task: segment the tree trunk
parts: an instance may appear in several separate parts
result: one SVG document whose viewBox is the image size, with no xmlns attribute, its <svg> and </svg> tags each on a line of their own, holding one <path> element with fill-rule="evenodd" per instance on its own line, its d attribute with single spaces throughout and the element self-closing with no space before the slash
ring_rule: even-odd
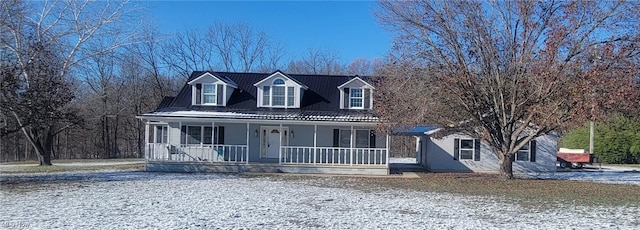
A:
<svg viewBox="0 0 640 230">
<path fill-rule="evenodd" d="M 504 179 L 513 179 L 513 167 L 512 169 L 514 157 L 515 154 L 504 153 L 500 164 L 500 172 Z"/>
<path fill-rule="evenodd" d="M 53 127 L 48 127 L 47 131 L 42 135 L 44 135 L 43 140 L 42 142 L 38 141 L 36 142 L 34 147 L 37 151 L 39 160 L 41 166 L 50 166 L 52 165 L 51 160 L 51 155 L 52 151 L 54 134 L 53 131 Z"/>
<path fill-rule="evenodd" d="M 52 165 L 51 160 L 51 151 L 49 151 L 45 150 L 43 153 L 38 155 L 39 161 L 40 162 L 39 165 L 42 166 L 50 166 Z"/>
</svg>

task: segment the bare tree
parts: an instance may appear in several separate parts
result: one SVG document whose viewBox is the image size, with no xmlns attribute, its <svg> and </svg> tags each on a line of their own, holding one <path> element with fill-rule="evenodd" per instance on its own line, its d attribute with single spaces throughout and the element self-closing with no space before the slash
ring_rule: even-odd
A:
<svg viewBox="0 0 640 230">
<path fill-rule="evenodd" d="M 227 24 L 218 22 L 210 26 L 208 31 L 207 42 L 212 44 L 213 52 L 218 55 L 224 67 L 224 71 L 238 71 L 247 72 L 254 71 L 262 63 L 278 63 L 283 55 L 283 47 L 278 43 L 271 40 L 264 31 L 257 31 L 246 23 L 241 23 Z"/>
<path fill-rule="evenodd" d="M 121 48 L 131 43 L 134 34 L 130 32 L 134 26 L 125 26 L 126 22 L 135 22 L 126 18 L 133 8 L 127 6 L 127 1 L 109 2 L 73 1 L 35 2 L 14 0 L 0 2 L 0 10 L 2 16 L 0 20 L 0 48 L 5 61 L 16 67 L 14 73 L 18 73 L 19 86 L 24 87 L 17 91 L 28 92 L 41 85 L 37 82 L 44 76 L 36 75 L 33 70 L 44 69 L 50 72 L 45 76 L 50 77 L 52 82 L 60 82 L 50 87 L 38 88 L 48 95 L 43 97 L 49 100 L 59 100 L 59 103 L 54 103 L 50 106 L 38 107 L 31 106 L 27 107 L 31 112 L 20 113 L 18 108 L 10 108 L 8 113 L 20 126 L 22 132 L 27 138 L 40 157 L 40 165 L 51 165 L 51 148 L 47 144 L 61 129 L 49 129 L 43 132 L 34 132 L 38 127 L 55 125 L 62 119 L 42 119 L 31 122 L 27 122 L 31 113 L 41 112 L 50 113 L 64 108 L 66 99 L 71 100 L 74 95 L 58 94 L 62 91 L 67 90 L 64 82 L 75 69 L 73 69 L 89 59 L 105 52 Z M 37 64 L 33 62 L 50 59 L 58 60 L 54 63 Z M 94 47 L 104 47 L 100 49 L 94 49 Z M 101 42 L 100 46 L 95 45 Z"/>
<path fill-rule="evenodd" d="M 305 54 L 298 60 L 292 60 L 286 68 L 286 72 L 292 73 L 303 74 L 320 74 L 331 75 L 340 74 L 344 73 L 344 67 L 340 64 L 339 59 L 337 52 L 333 52 L 329 50 L 323 50 L 315 48 L 309 48 Z"/>
<path fill-rule="evenodd" d="M 213 50 L 215 45 L 206 40 L 206 35 L 195 29 L 186 29 L 183 32 L 175 33 L 173 38 L 163 43 L 162 52 L 160 56 L 161 60 L 169 67 L 169 71 L 185 78 L 187 78 L 191 72 L 198 70 L 205 70 L 213 67 L 214 55 Z"/>
<path fill-rule="evenodd" d="M 354 75 L 369 76 L 373 75 L 375 72 L 380 70 L 383 66 L 383 61 L 380 59 L 375 59 L 371 60 L 364 58 L 356 58 L 346 66 L 346 73 L 350 75 Z"/>
<path fill-rule="evenodd" d="M 382 1 L 377 15 L 383 24 L 398 32 L 395 46 L 397 55 L 388 70 L 388 79 L 382 79 L 394 92 L 384 92 L 386 85 L 381 83 L 377 109 L 388 123 L 432 123 L 444 127 L 446 132 L 460 132 L 480 137 L 487 142 L 501 161 L 500 171 L 505 178 L 513 178 L 512 165 L 516 151 L 536 137 L 570 125 L 587 117 L 595 118 L 598 113 L 592 109 L 585 113 L 585 101 L 600 101 L 612 104 L 607 108 L 621 108 L 633 91 L 633 77 L 637 76 L 637 68 L 629 59 L 637 55 L 639 22 L 637 16 L 638 2 L 614 1 L 599 2 L 593 1 L 490 1 Z M 607 90 L 598 90 L 583 84 L 588 79 L 595 79 Z M 404 83 L 411 91 L 396 85 Z M 594 50 L 602 56 L 594 58 Z M 406 94 L 395 92 L 402 89 Z M 417 112 L 406 112 L 406 108 Z"/>
</svg>

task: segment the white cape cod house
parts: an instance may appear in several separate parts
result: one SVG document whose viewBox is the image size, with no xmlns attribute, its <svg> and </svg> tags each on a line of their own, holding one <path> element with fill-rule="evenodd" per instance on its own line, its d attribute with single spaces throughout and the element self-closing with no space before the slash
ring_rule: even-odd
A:
<svg viewBox="0 0 640 230">
<path fill-rule="evenodd" d="M 366 77 L 286 74 L 280 71 L 269 74 L 198 71 L 192 73 L 185 85 L 176 97 L 164 99 L 155 111 L 137 116 L 146 123 L 147 143 L 145 149 L 146 171 L 203 172 L 242 172 L 247 171 L 270 172 L 361 174 L 372 174 L 385 175 L 389 173 L 388 134 L 376 134 L 373 128 L 379 120 L 372 112 L 374 87 L 368 82 Z"/>
</svg>

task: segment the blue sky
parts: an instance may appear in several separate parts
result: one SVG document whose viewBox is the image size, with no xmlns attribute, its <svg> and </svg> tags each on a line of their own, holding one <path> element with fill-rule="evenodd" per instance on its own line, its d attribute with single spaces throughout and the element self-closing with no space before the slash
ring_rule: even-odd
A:
<svg viewBox="0 0 640 230">
<path fill-rule="evenodd" d="M 335 51 L 341 58 L 341 62 L 346 64 L 356 58 L 361 57 L 368 58 L 383 57 L 391 47 L 391 33 L 383 29 L 377 22 L 373 14 L 378 3 L 372 1 L 249 1 L 154 1 L 147 2 L 151 15 L 161 32 L 166 33 L 182 31 L 186 28 L 196 28 L 204 30 L 210 25 L 218 21 L 227 23 L 244 22 L 259 30 L 265 31 L 271 38 L 280 41 L 285 47 L 287 54 L 286 61 L 304 53 L 310 48 Z"/>
</svg>

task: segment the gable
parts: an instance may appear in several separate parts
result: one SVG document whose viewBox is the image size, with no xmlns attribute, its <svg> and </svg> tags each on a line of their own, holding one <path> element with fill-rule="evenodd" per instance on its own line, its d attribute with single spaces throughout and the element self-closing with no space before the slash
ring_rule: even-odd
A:
<svg viewBox="0 0 640 230">
<path fill-rule="evenodd" d="M 309 87 L 305 85 L 291 76 L 285 74 L 278 70 L 254 84 L 254 86 L 259 87 L 266 85 L 271 85 L 274 80 L 278 79 L 282 79 L 285 81 L 285 85 L 290 86 L 296 86 L 305 90 L 309 88 Z"/>
<path fill-rule="evenodd" d="M 205 72 L 191 80 L 187 82 L 188 85 L 201 84 L 221 84 L 229 86 L 235 88 L 237 88 L 237 84 L 233 81 L 232 80 L 225 77 L 219 77 L 209 72 Z"/>
<path fill-rule="evenodd" d="M 345 88 L 364 88 L 375 89 L 372 85 L 363 80 L 359 77 L 356 77 L 352 79 L 337 87 L 340 89 Z"/>
</svg>

